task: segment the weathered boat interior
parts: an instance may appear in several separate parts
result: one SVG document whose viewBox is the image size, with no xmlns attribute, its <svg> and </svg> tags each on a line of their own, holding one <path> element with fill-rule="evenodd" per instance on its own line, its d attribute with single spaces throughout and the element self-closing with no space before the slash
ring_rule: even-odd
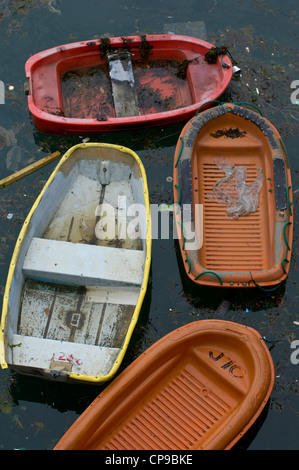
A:
<svg viewBox="0 0 299 470">
<path fill-rule="evenodd" d="M 26 74 L 28 81 L 28 104 L 36 126 L 42 131 L 71 133 L 83 132 L 82 129 L 92 132 L 101 129 L 112 130 L 115 126 L 160 125 L 165 122 L 176 122 L 182 119 L 186 120 L 194 114 L 199 104 L 209 100 L 218 98 L 227 87 L 232 75 L 232 67 L 229 57 L 224 54 L 213 64 L 206 62 L 205 57 L 212 45 L 198 39 L 172 35 L 146 35 L 114 38 L 103 38 L 93 41 L 68 44 L 47 50 L 30 57 L 26 64 Z"/>
<path fill-rule="evenodd" d="M 30 369 L 30 374 L 41 375 L 48 373 L 54 375 L 72 372 L 89 376 L 106 376 L 117 359 L 132 321 L 143 281 L 145 264 L 147 227 L 142 177 L 138 164 L 130 154 L 114 149 L 84 146 L 75 150 L 69 160 L 65 161 L 44 193 L 29 222 L 17 262 L 11 286 L 9 305 L 9 343 L 7 347 L 10 364 L 21 372 Z"/>
</svg>

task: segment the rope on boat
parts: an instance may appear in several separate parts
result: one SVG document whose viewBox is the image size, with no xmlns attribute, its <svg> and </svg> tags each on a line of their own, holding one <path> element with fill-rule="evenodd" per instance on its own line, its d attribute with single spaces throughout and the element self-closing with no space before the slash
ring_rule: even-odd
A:
<svg viewBox="0 0 299 470">
<path fill-rule="evenodd" d="M 292 210 L 291 205 L 292 205 L 289 198 L 289 189 L 292 187 L 289 185 L 286 190 L 286 194 L 289 210 L 291 217 L 292 215 Z"/>
<path fill-rule="evenodd" d="M 281 263 L 283 271 L 284 271 L 286 275 L 287 274 L 287 270 L 286 272 L 284 265 L 285 262 L 289 263 L 289 260 L 287 258 L 283 258 Z"/>
<path fill-rule="evenodd" d="M 282 280 L 279 284 L 278 284 L 271 288 L 266 288 L 261 286 L 252 278 L 253 283 L 260 289 L 265 292 L 271 292 L 279 288 L 283 282 Z"/>
<path fill-rule="evenodd" d="M 192 268 L 191 262 L 189 258 L 186 258 L 185 262 L 188 262 L 189 267 L 188 274 L 191 272 L 191 266 Z"/>
<path fill-rule="evenodd" d="M 183 137 L 180 137 L 181 143 L 181 145 L 177 161 L 176 160 L 175 168 L 176 168 L 178 164 L 181 157 L 182 152 L 183 150 L 184 142 Z"/>
<path fill-rule="evenodd" d="M 269 340 L 264 336 L 260 338 L 262 339 L 262 340 L 267 343 L 273 344 L 277 342 L 280 342 L 284 340 L 284 338 L 282 338 L 274 340 Z"/>
<path fill-rule="evenodd" d="M 239 106 L 245 105 L 250 106 L 256 109 L 263 118 L 263 115 L 259 108 L 256 106 L 250 103 L 246 102 L 233 102 L 232 104 Z"/>
<path fill-rule="evenodd" d="M 224 104 L 218 100 L 210 100 L 212 101 L 208 101 L 202 105 L 198 108 L 195 114 L 197 116 L 200 110 L 205 106 L 211 103 L 217 103 L 217 105 L 219 105 Z"/>
<path fill-rule="evenodd" d="M 184 250 L 185 248 L 185 244 L 186 240 L 185 236 L 183 223 L 180 221 L 177 222 L 181 225 L 183 233 L 183 245 L 182 249 Z"/>
<path fill-rule="evenodd" d="M 259 108 L 251 103 L 245 102 L 231 102 L 233 103 L 227 102 L 221 102 L 218 100 L 210 100 L 212 101 L 208 101 L 202 105 L 198 108 L 195 114 L 197 116 L 201 109 L 211 103 L 216 103 L 218 106 L 226 104 L 232 104 L 238 106 L 250 106 L 257 110 L 259 114 L 263 117 L 263 115 Z"/>
<path fill-rule="evenodd" d="M 287 225 L 291 224 L 291 222 L 289 221 L 287 222 L 286 222 L 283 229 L 284 239 L 287 246 L 288 250 L 290 250 L 290 247 L 288 241 L 286 237 L 286 233 L 285 233 Z"/>
<path fill-rule="evenodd" d="M 181 202 L 181 190 L 179 186 L 177 185 L 175 185 L 176 188 L 178 192 L 178 197 L 179 201 L 178 199 L 178 204 L 182 203 Z"/>
</svg>

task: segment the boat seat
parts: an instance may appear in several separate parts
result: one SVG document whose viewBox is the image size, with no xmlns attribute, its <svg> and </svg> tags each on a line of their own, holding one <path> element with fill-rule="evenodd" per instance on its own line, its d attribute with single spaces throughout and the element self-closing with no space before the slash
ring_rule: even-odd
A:
<svg viewBox="0 0 299 470">
<path fill-rule="evenodd" d="M 119 348 L 103 347 L 93 345 L 49 339 L 14 334 L 11 339 L 11 348 L 14 366 L 21 369 L 25 366 L 31 375 L 48 375 L 55 374 L 55 372 L 68 374 L 72 372 L 88 375 L 104 375 L 108 374 L 119 353 Z"/>
<path fill-rule="evenodd" d="M 112 53 L 107 56 L 109 67 L 109 73 L 111 81 L 114 105 L 116 116 L 120 118 L 140 115 L 138 100 L 133 71 L 131 56 L 130 52 L 122 51 L 120 56 L 118 53 Z"/>
<path fill-rule="evenodd" d="M 23 271 L 26 276 L 41 279 L 72 284 L 93 286 L 108 285 L 127 285 L 132 286 L 141 285 L 143 279 L 144 257 L 144 252 L 141 250 L 130 250 L 119 248 L 91 245 L 38 238 L 33 238 L 26 255 L 23 265 Z"/>
</svg>

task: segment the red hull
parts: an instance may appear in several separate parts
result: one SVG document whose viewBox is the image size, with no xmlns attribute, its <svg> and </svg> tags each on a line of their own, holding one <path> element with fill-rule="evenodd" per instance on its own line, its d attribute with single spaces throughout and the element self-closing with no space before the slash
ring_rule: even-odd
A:
<svg viewBox="0 0 299 470">
<path fill-rule="evenodd" d="M 141 46 L 144 40 L 139 36 L 108 39 L 110 51 L 129 49 L 131 55 L 136 88 L 139 100 L 140 114 L 123 117 L 116 117 L 106 61 L 106 54 L 102 53 L 103 40 L 87 41 L 64 45 L 41 52 L 28 59 L 25 69 L 29 83 L 28 104 L 35 127 L 42 132 L 62 134 L 90 133 L 104 131 L 122 130 L 143 127 L 161 126 L 189 120 L 203 103 L 217 99 L 226 89 L 232 77 L 232 64 L 227 56 L 218 56 L 216 64 L 208 64 L 204 55 L 214 46 L 204 41 L 183 36 L 167 35 L 148 35 L 145 43 L 151 47 L 149 58 L 143 59 Z M 183 78 L 177 76 L 178 67 L 188 63 L 187 75 Z M 227 68 L 223 67 L 223 63 L 228 64 Z"/>
</svg>

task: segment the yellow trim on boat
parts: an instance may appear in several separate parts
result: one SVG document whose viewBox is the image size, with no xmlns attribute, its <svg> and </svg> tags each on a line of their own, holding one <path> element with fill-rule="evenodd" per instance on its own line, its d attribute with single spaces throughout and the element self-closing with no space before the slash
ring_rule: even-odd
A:
<svg viewBox="0 0 299 470">
<path fill-rule="evenodd" d="M 16 243 L 8 272 L 7 280 L 4 295 L 2 313 L 0 327 L 0 364 L 2 369 L 8 368 L 5 356 L 5 328 L 8 311 L 9 294 L 14 273 L 16 263 L 21 247 L 22 242 L 33 214 L 38 206 L 43 195 L 53 180 L 62 165 L 72 154 L 78 148 L 94 147 L 111 148 L 127 153 L 134 157 L 140 169 L 143 182 L 143 191 L 145 203 L 147 225 L 146 246 L 146 255 L 143 280 L 137 304 L 122 347 L 110 371 L 107 375 L 84 375 L 71 372 L 69 377 L 76 380 L 90 382 L 102 382 L 110 380 L 117 371 L 122 361 L 127 349 L 134 329 L 136 325 L 147 288 L 150 270 L 151 260 L 151 219 L 149 197 L 148 187 L 145 169 L 141 160 L 135 152 L 128 148 L 112 144 L 100 143 L 82 143 L 72 147 L 65 153 L 52 173 L 32 207 L 23 225 Z"/>
</svg>

